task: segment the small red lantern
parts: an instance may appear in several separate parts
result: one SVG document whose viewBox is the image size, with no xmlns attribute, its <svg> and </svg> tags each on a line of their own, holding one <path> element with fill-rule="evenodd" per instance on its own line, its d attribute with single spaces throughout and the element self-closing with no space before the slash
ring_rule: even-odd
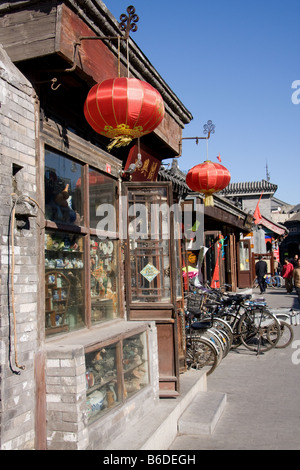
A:
<svg viewBox="0 0 300 470">
<path fill-rule="evenodd" d="M 107 147 L 109 151 L 114 146 L 118 147 L 128 145 L 132 139 L 140 137 L 153 131 L 160 123 L 164 116 L 164 105 L 162 97 L 156 89 L 146 82 L 133 78 L 120 77 L 120 78 L 109 79 L 105 80 L 99 84 L 94 85 L 89 92 L 84 105 L 84 111 L 85 117 L 93 129 L 98 133 L 115 140 Z"/>
<path fill-rule="evenodd" d="M 229 184 L 231 176 L 230 173 L 223 165 L 209 161 L 205 161 L 205 162 L 197 165 L 192 168 L 188 173 L 186 177 L 186 183 L 191 190 L 197 192 L 205 194 L 205 198 L 204 202 L 206 206 L 214 206 L 212 194 L 219 191 L 223 189 Z"/>
</svg>

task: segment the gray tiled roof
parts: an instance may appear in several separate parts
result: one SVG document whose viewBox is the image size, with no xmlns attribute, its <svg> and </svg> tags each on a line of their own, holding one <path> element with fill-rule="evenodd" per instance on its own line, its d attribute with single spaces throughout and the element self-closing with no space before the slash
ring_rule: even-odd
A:
<svg viewBox="0 0 300 470">
<path fill-rule="evenodd" d="M 236 195 L 243 195 L 256 194 L 260 195 L 262 192 L 274 194 L 278 187 L 277 185 L 265 180 L 260 180 L 262 181 L 247 182 L 231 183 L 223 190 L 219 194 L 226 196 Z"/>
<path fill-rule="evenodd" d="M 299 213 L 300 211 L 300 204 L 298 204 L 294 206 L 287 212 L 290 213 Z"/>
</svg>

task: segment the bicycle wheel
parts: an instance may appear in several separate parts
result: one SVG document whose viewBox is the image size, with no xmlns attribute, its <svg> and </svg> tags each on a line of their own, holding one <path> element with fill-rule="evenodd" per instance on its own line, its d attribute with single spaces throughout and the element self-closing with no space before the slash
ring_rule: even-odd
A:
<svg viewBox="0 0 300 470">
<path fill-rule="evenodd" d="M 209 375 L 214 371 L 218 364 L 218 352 L 214 344 L 209 340 L 205 338 L 201 337 L 195 337 L 193 336 L 187 340 L 187 348 L 186 355 L 188 368 L 200 369 L 204 367 L 208 367 L 207 375 Z"/>
<path fill-rule="evenodd" d="M 285 285 L 285 281 L 283 277 L 281 276 L 277 276 L 279 277 L 280 287 L 284 287 Z"/>
<path fill-rule="evenodd" d="M 221 332 L 223 336 L 222 337 L 221 339 L 225 346 L 226 352 L 225 356 L 226 355 L 230 349 L 233 341 L 233 331 L 229 323 L 222 318 L 217 317 L 213 317 L 212 323 L 212 327 Z M 202 318 L 202 322 L 209 321 L 211 322 L 211 316 L 207 317 Z"/>
<path fill-rule="evenodd" d="M 280 320 L 280 336 L 278 341 L 275 347 L 278 348 L 284 348 L 290 345 L 293 340 L 294 336 L 294 332 L 292 326 L 286 322 Z M 269 341 L 273 341 L 274 334 L 276 340 L 277 334 L 276 328 L 274 332 L 274 325 L 270 325 L 268 331 Z"/>
<path fill-rule="evenodd" d="M 275 347 L 280 337 L 280 324 L 277 318 L 272 313 L 265 309 L 253 309 L 248 311 L 247 311 L 241 316 L 238 327 L 238 331 L 242 342 L 245 347 L 250 350 L 258 353 L 267 351 L 272 348 Z M 273 328 L 273 334 L 271 341 L 269 337 L 268 332 L 271 327 Z"/>
<path fill-rule="evenodd" d="M 218 317 L 216 317 L 213 319 L 213 323 L 216 328 L 219 329 L 225 333 L 228 337 L 229 347 L 229 351 L 231 347 L 233 342 L 233 329 L 231 328 L 230 323 L 223 319 Z"/>
<path fill-rule="evenodd" d="M 233 334 L 233 338 L 231 344 L 231 349 L 235 349 L 241 345 L 242 343 L 240 336 L 238 332 L 238 327 L 240 316 L 237 314 L 231 313 L 227 313 L 223 315 L 222 314 L 222 319 L 224 319 L 230 326 L 232 330 Z"/>
<path fill-rule="evenodd" d="M 273 288 L 281 288 L 283 285 L 283 278 L 282 278 L 278 275 L 276 275 L 271 278 L 271 284 Z"/>
<path fill-rule="evenodd" d="M 220 363 L 224 356 L 224 352 L 225 348 L 224 344 L 221 339 L 220 335 L 218 333 L 215 329 L 216 328 L 211 327 L 202 333 L 201 337 L 207 339 L 211 342 L 212 342 L 216 349 L 217 349 L 218 357 L 217 366 Z"/>
<path fill-rule="evenodd" d="M 224 330 L 220 329 L 215 326 L 214 325 L 211 329 L 213 334 L 216 336 L 221 344 L 222 352 L 222 359 L 225 358 L 228 353 L 230 348 L 228 347 L 230 346 L 229 342 L 229 338 L 227 334 Z"/>
</svg>

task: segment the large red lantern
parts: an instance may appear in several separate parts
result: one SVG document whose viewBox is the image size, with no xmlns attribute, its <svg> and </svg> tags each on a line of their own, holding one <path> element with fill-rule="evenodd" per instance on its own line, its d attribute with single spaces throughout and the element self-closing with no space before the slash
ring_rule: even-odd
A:
<svg viewBox="0 0 300 470">
<path fill-rule="evenodd" d="M 209 161 L 206 161 L 193 167 L 187 174 L 186 179 L 186 183 L 191 190 L 197 192 L 205 194 L 205 198 L 204 202 L 206 206 L 214 206 L 212 194 L 219 191 L 223 189 L 229 184 L 231 176 L 230 173 L 223 165 Z"/>
<path fill-rule="evenodd" d="M 153 131 L 160 123 L 164 116 L 164 105 L 163 100 L 159 92 L 148 83 L 134 78 L 129 78 L 121 77 L 106 80 L 93 86 L 87 96 L 84 107 L 84 113 L 88 122 L 96 132 L 113 140 L 111 144 L 107 147 L 109 151 L 114 146 L 120 147 L 129 144 L 132 139 L 141 137 Z"/>
</svg>

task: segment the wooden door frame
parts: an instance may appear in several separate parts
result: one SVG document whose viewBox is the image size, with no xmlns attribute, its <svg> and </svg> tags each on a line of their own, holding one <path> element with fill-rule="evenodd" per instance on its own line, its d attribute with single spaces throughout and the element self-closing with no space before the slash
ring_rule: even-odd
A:
<svg viewBox="0 0 300 470">
<path fill-rule="evenodd" d="M 128 236 L 129 221 L 128 218 L 128 206 L 129 202 L 127 198 L 127 238 L 125 242 L 125 279 L 127 314 L 129 320 L 150 320 L 155 321 L 157 329 L 159 361 L 159 377 L 160 397 L 175 397 L 179 395 L 180 384 L 179 381 L 179 358 L 178 335 L 178 311 L 176 299 L 176 289 L 175 272 L 176 268 L 174 238 L 174 217 L 170 210 L 169 267 L 170 265 L 170 299 L 166 302 L 141 302 L 133 303 L 131 300 L 131 268 L 126 269 L 126 263 L 130 262 L 130 248 Z M 127 182 L 123 184 L 123 195 L 127 196 L 129 190 L 149 188 L 167 188 L 167 200 L 170 208 L 173 203 L 172 182 L 142 182 Z M 168 352 L 166 358 L 166 349 Z"/>
<path fill-rule="evenodd" d="M 220 234 L 221 236 L 221 231 L 219 230 L 207 230 L 209 231 L 204 231 L 204 246 L 206 246 L 206 236 L 209 235 L 214 235 L 216 239 Z M 206 255 L 204 256 L 203 267 L 203 276 L 205 283 L 207 280 L 207 264 Z M 214 253 L 215 261 L 217 258 L 217 245 L 218 244 L 214 243 Z M 220 260 L 222 263 L 221 252 L 219 255 L 219 272 L 221 272 L 221 265 Z"/>
<path fill-rule="evenodd" d="M 251 245 L 251 240 L 249 239 L 240 239 L 237 243 L 237 275 L 238 287 L 241 288 L 248 288 L 252 287 L 252 266 Z M 241 270 L 240 267 L 240 243 L 244 242 L 248 247 L 249 253 L 249 270 Z"/>
</svg>

